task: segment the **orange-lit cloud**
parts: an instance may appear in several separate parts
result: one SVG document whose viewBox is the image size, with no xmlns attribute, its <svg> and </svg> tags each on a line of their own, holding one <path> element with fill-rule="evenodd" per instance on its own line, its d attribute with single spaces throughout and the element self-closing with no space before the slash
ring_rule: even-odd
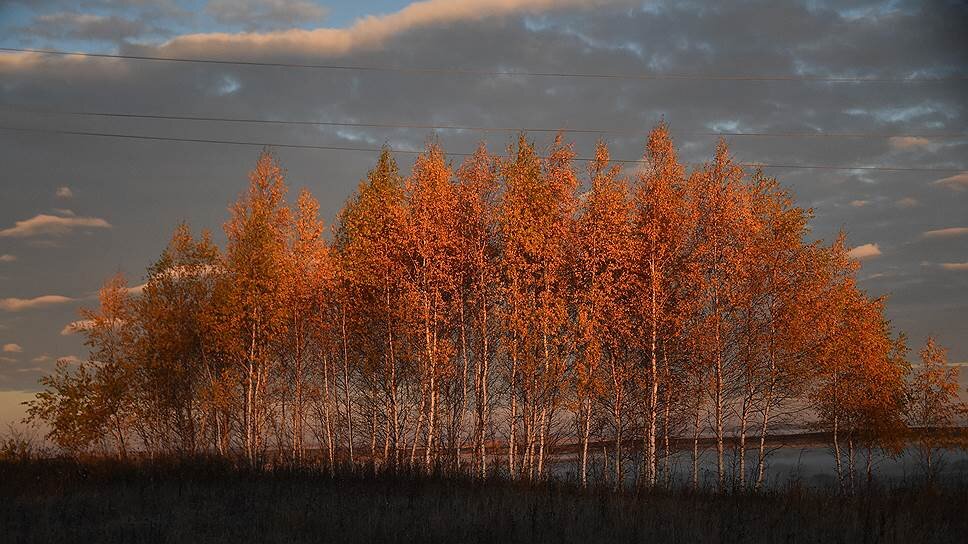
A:
<svg viewBox="0 0 968 544">
<path fill-rule="evenodd" d="M 968 227 L 952 227 L 948 228 L 926 231 L 922 235 L 927 238 L 945 238 L 961 236 L 968 234 Z"/>
<path fill-rule="evenodd" d="M 919 137 L 891 137 L 889 140 L 890 145 L 894 148 L 900 150 L 904 150 L 921 147 L 925 147 L 931 144 L 927 138 Z"/>
<path fill-rule="evenodd" d="M 17 260 L 17 256 L 10 254 L 0 254 L 0 262 L 13 262 Z"/>
<path fill-rule="evenodd" d="M 57 236 L 66 234 L 75 229 L 82 228 L 111 228 L 110 223 L 103 219 L 95 217 L 63 217 L 45 214 L 39 214 L 32 218 L 16 222 L 15 226 L 0 230 L 0 237 L 6 237 L 19 238 L 44 235 Z"/>
<path fill-rule="evenodd" d="M 2 351 L 6 353 L 20 353 L 24 350 L 21 346 L 15 343 L 7 343 L 2 346 Z"/>
<path fill-rule="evenodd" d="M 935 181 L 934 184 L 943 186 L 958 191 L 968 189 L 968 172 L 963 172 L 958 174 Z"/>
<path fill-rule="evenodd" d="M 347 28 L 293 29 L 269 32 L 217 33 L 203 33 L 179 36 L 162 45 L 159 49 L 166 55 L 201 55 L 230 56 L 268 54 L 298 54 L 320 57 L 344 55 L 354 50 L 379 47 L 385 40 L 408 31 L 439 24 L 467 21 L 524 13 L 536 13 L 562 8 L 592 8 L 606 4 L 607 0 L 465 0 L 458 2 L 450 0 L 425 0 L 413 3 L 394 13 L 385 15 L 370 15 L 359 19 Z"/>
<path fill-rule="evenodd" d="M 75 300 L 69 297 L 57 295 L 45 295 L 29 299 L 13 298 L 8 298 L 0 299 L 0 310 L 11 312 L 17 312 L 25 310 L 71 302 Z"/>
<path fill-rule="evenodd" d="M 71 335 L 83 331 L 88 330 L 93 326 L 94 322 L 91 320 L 79 320 L 70 323 L 64 326 L 59 335 L 66 336 Z"/>
<path fill-rule="evenodd" d="M 861 260 L 878 256 L 882 254 L 877 243 L 868 243 L 856 247 L 848 252 L 848 256 L 853 259 Z"/>
<path fill-rule="evenodd" d="M 959 271 L 968 271 L 968 262 L 962 262 L 960 263 L 941 263 L 940 267 L 946 270 Z"/>
</svg>

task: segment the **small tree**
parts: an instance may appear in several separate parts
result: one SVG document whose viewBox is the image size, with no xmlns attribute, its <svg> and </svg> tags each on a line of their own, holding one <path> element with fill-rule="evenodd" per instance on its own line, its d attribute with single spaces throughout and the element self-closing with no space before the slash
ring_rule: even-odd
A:
<svg viewBox="0 0 968 544">
<path fill-rule="evenodd" d="M 132 307 L 124 278 L 120 273 L 105 282 L 98 295 L 100 304 L 97 310 L 82 309 L 83 325 L 75 325 L 86 337 L 85 343 L 90 349 L 90 359 L 80 363 L 75 369 L 69 359 L 59 359 L 54 373 L 39 380 L 44 390 L 37 394 L 35 399 L 27 403 L 27 422 L 43 421 L 50 427 L 47 437 L 64 450 L 73 454 L 86 452 L 99 443 L 104 444 L 112 440 L 120 456 L 126 456 L 128 437 L 132 419 L 131 372 L 130 349 L 133 343 L 132 328 Z"/>
<path fill-rule="evenodd" d="M 908 413 L 909 423 L 914 433 L 914 442 L 925 476 L 932 481 L 940 468 L 939 464 L 943 460 L 942 449 L 950 444 L 954 437 L 951 428 L 964 407 L 959 401 L 959 368 L 949 366 L 947 362 L 947 350 L 936 343 L 935 338 L 928 336 L 925 345 L 920 352 L 921 366 L 915 370 L 908 392 L 909 409 Z"/>
</svg>

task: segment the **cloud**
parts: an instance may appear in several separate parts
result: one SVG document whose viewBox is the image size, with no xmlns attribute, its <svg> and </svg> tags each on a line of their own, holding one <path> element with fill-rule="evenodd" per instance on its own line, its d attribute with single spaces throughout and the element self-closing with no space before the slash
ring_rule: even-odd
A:
<svg viewBox="0 0 968 544">
<path fill-rule="evenodd" d="M 76 300 L 69 297 L 57 295 L 45 295 L 29 299 L 9 298 L 0 299 L 0 309 L 9 312 L 17 312 L 25 310 L 66 303 L 72 302 Z"/>
<path fill-rule="evenodd" d="M 907 209 L 911 208 L 916 207 L 920 204 L 918 200 L 914 198 L 910 197 L 906 197 L 896 200 L 895 204 L 898 208 Z"/>
<path fill-rule="evenodd" d="M 9 262 L 13 262 L 17 260 L 17 256 L 10 254 L 0 254 L 0 262 L 9 263 Z"/>
<path fill-rule="evenodd" d="M 890 145 L 895 149 L 900 150 L 905 150 L 928 146 L 931 142 L 927 138 L 919 137 L 891 137 L 889 140 Z"/>
<path fill-rule="evenodd" d="M 952 228 L 947 228 L 927 231 L 922 234 L 926 238 L 945 238 L 956 237 L 968 234 L 968 227 L 950 227 Z"/>
<path fill-rule="evenodd" d="M 103 219 L 95 217 L 64 217 L 45 214 L 39 214 L 32 218 L 16 222 L 14 226 L 0 231 L 0 237 L 7 237 L 18 238 L 47 235 L 52 236 L 58 236 L 66 234 L 75 229 L 82 228 L 111 228 L 110 223 Z"/>
<path fill-rule="evenodd" d="M 968 271 L 968 262 L 963 262 L 959 263 L 940 263 L 941 268 L 946 270 L 959 271 Z"/>
<path fill-rule="evenodd" d="M 327 15 L 328 11 L 325 7 L 307 0 L 210 0 L 204 10 L 218 22 L 230 25 L 239 25 L 251 30 L 319 22 Z"/>
<path fill-rule="evenodd" d="M 370 15 L 357 20 L 347 28 L 292 29 L 260 33 L 255 32 L 235 33 L 203 33 L 178 36 L 162 45 L 160 51 L 170 55 L 193 54 L 229 54 L 237 56 L 246 52 L 250 54 L 299 54 L 315 56 L 327 56 L 344 55 L 358 49 L 371 49 L 381 45 L 390 38 L 416 29 L 438 25 L 525 13 L 537 13 L 564 7 L 591 8 L 606 4 L 608 0 L 467 0 L 456 2 L 449 0 L 425 0 L 410 4 L 395 13 L 384 15 Z"/>
<path fill-rule="evenodd" d="M 855 247 L 848 252 L 848 257 L 859 260 L 880 256 L 882 254 L 877 243 L 868 243 Z"/>
<path fill-rule="evenodd" d="M 871 202 L 868 200 L 852 200 L 849 204 L 850 206 L 855 207 L 862 207 L 866 206 Z"/>
<path fill-rule="evenodd" d="M 31 362 L 37 363 L 41 363 L 48 362 L 52 361 L 53 359 L 50 355 L 46 354 L 42 354 L 31 359 Z"/>
<path fill-rule="evenodd" d="M 75 355 L 65 355 L 67 356 L 58 357 L 56 361 L 72 364 L 82 363 L 82 359 Z"/>
<path fill-rule="evenodd" d="M 15 343 L 7 343 L 2 346 L 2 351 L 6 353 L 20 353 L 24 350 L 21 346 Z"/>
<path fill-rule="evenodd" d="M 963 172 L 958 174 L 935 181 L 934 184 L 943 186 L 953 190 L 959 191 L 968 189 L 968 172 Z"/>
<path fill-rule="evenodd" d="M 64 326 L 59 335 L 66 336 L 91 329 L 94 323 L 92 320 L 77 320 L 79 321 L 74 321 Z"/>
<path fill-rule="evenodd" d="M 661 117 L 668 121 L 685 163 L 709 161 L 716 140 L 692 134 L 717 121 L 732 120 L 740 130 L 761 132 L 962 133 L 968 125 L 968 110 L 955 82 L 905 86 L 889 93 L 884 85 L 841 85 L 674 81 L 641 81 L 282 69 L 29 55 L 0 54 L 0 102 L 14 104 L 35 103 L 39 96 L 52 109 L 148 113 L 168 103 L 177 114 L 343 121 L 454 124 L 499 127 L 547 126 L 641 131 L 634 136 L 608 135 L 613 158 L 639 159 L 645 133 Z M 965 64 L 964 31 L 952 22 L 965 19 L 964 3 L 903 3 L 884 16 L 846 20 L 827 2 L 726 2 L 707 4 L 635 1 L 637 5 L 589 9 L 547 8 L 498 13 L 491 2 L 469 2 L 479 12 L 459 19 L 429 12 L 424 21 L 401 24 L 400 14 L 375 17 L 380 26 L 347 23 L 353 30 L 234 33 L 226 46 L 210 35 L 194 49 L 178 37 L 162 48 L 145 39 L 101 50 L 137 55 L 178 56 L 174 43 L 192 57 L 326 64 L 594 73 L 849 75 L 878 77 L 947 76 Z M 1 296 L 67 292 L 74 279 L 100 277 L 118 266 L 129 270 L 161 249 L 159 229 L 168 230 L 178 218 L 217 229 L 225 217 L 224 207 L 244 189 L 245 175 L 258 151 L 245 147 L 2 133 L 0 151 L 7 172 L 19 172 L 52 201 L 43 208 L 24 208 L 20 200 L 0 198 L 0 228 L 59 206 L 107 219 L 125 235 L 114 244 L 97 246 L 79 235 L 25 240 L 61 242 L 58 251 L 36 251 L 0 246 L 45 276 L 44 291 L 37 291 L 35 274 L 21 274 L 0 282 Z M 830 239 L 846 224 L 856 245 L 879 239 L 890 251 L 870 261 L 880 273 L 895 263 L 912 273 L 870 281 L 892 294 L 887 316 L 914 336 L 947 329 L 962 321 L 968 295 L 955 281 L 912 281 L 935 273 L 960 282 L 964 272 L 943 271 L 937 263 L 966 261 L 964 254 L 946 252 L 967 238 L 920 239 L 922 230 L 958 226 L 968 190 L 956 193 L 930 182 L 967 169 L 924 177 L 822 170 L 770 169 L 803 206 L 816 208 L 811 237 Z M 897 152 L 886 139 L 841 138 L 833 145 L 806 145 L 802 138 L 733 138 L 729 141 L 738 160 L 783 164 L 963 166 L 966 147 L 957 139 Z M 236 123 L 159 123 L 130 125 L 130 130 L 149 134 L 332 145 L 351 145 L 349 139 L 419 148 L 432 131 L 251 125 Z M 310 183 L 330 220 L 377 157 L 367 153 L 309 152 L 278 149 L 291 180 Z M 0 319 L 24 316 L 46 319 L 15 337 L 27 347 L 76 338 L 58 336 L 72 304 L 29 313 L 0 314 Z M 448 152 L 473 151 L 481 132 L 447 131 L 440 135 Z M 74 206 L 75 199 L 94 194 L 77 180 L 96 180 L 99 209 Z M 99 8 L 90 12 L 134 18 L 148 0 L 124 0 L 130 13 Z M 200 26 L 170 24 L 181 33 L 210 32 L 212 19 L 202 12 Z M 488 132 L 489 149 L 500 153 L 513 135 Z M 591 154 L 596 136 L 573 135 L 579 155 Z M 54 188 L 76 182 L 74 201 L 53 199 Z M 959 360 L 968 359 L 968 334 L 951 342 Z M 91 49 L 75 42 L 50 42 L 51 48 Z M 918 238 L 895 261 L 894 246 Z M 922 205 L 902 210 L 901 198 L 918 199 Z M 848 206 L 851 199 L 871 199 L 864 209 Z M 349 43 L 318 46 L 327 35 Z M 536 144 L 544 149 L 551 136 L 535 133 Z M 73 1 L 75 6 L 103 5 L 107 0 Z M 464 8 L 437 2 L 441 13 Z M 412 158 L 400 155 L 401 168 L 408 171 Z M 358 11 L 376 13 L 381 9 L 367 5 Z M 235 93 L 219 95 L 229 82 Z M 68 0 L 37 0 L 64 6 Z M 736 32 L 736 28 L 757 28 L 755 33 Z M 921 271 L 917 262 L 933 263 Z"/>
<path fill-rule="evenodd" d="M 22 34 L 47 38 L 104 41 L 120 41 L 128 38 L 140 36 L 149 30 L 144 21 L 130 19 L 113 15 L 100 15 L 83 13 L 63 12 L 57 12 L 36 16 L 29 25 L 16 29 Z"/>
<path fill-rule="evenodd" d="M 76 216 L 75 212 L 69 209 L 61 208 L 53 208 L 53 211 L 59 215 L 72 217 Z"/>
<path fill-rule="evenodd" d="M 142 294 L 144 289 L 147 284 L 143 283 L 138 285 L 126 288 L 126 291 L 129 295 L 138 296 Z"/>
<path fill-rule="evenodd" d="M 14 363 L 17 362 L 17 359 L 9 357 L 1 356 L 0 357 L 0 362 Z"/>
<path fill-rule="evenodd" d="M 55 197 L 67 199 L 74 197 L 73 192 L 71 188 L 67 186 L 61 186 L 56 189 L 55 193 Z"/>
</svg>

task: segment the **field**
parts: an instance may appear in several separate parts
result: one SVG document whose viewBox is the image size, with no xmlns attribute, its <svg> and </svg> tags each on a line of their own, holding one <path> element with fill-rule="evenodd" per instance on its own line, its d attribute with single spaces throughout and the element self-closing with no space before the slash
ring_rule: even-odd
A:
<svg viewBox="0 0 968 544">
<path fill-rule="evenodd" d="M 968 487 L 962 484 L 935 488 L 913 486 L 869 489 L 852 496 L 794 485 L 755 494 L 718 494 L 711 492 L 670 491 L 617 494 L 602 490 L 583 491 L 561 483 L 524 484 L 501 480 L 479 481 L 457 477 L 410 474 L 375 474 L 366 470 L 338 470 L 335 475 L 309 469 L 248 470 L 217 460 L 120 462 L 107 460 L 42 459 L 0 462 L 0 524 L 5 542 L 482 542 L 580 543 L 585 542 L 965 542 L 968 537 Z"/>
</svg>

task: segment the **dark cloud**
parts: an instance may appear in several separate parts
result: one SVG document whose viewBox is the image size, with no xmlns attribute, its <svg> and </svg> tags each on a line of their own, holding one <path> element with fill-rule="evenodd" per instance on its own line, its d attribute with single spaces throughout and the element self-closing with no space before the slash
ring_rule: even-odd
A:
<svg viewBox="0 0 968 544">
<path fill-rule="evenodd" d="M 37 16 L 29 26 L 23 27 L 18 31 L 28 36 L 42 38 L 108 41 L 122 41 L 128 38 L 141 36 L 148 31 L 148 25 L 143 21 L 129 19 L 117 16 L 110 16 L 65 12 L 56 13 Z"/>
<path fill-rule="evenodd" d="M 327 9 L 317 3 L 310 0 L 210 0 L 205 9 L 206 13 L 213 17 L 219 23 L 241 27 L 250 30 L 259 30 L 317 23 L 323 20 L 327 13 Z"/>
<path fill-rule="evenodd" d="M 689 133 L 720 128 L 769 132 L 830 132 L 892 134 L 964 134 L 968 129 L 965 109 L 968 81 L 859 83 L 585 79 L 332 71 L 27 57 L 9 61 L 0 56 L 0 102 L 61 109 L 291 119 L 463 125 L 592 128 L 640 131 L 640 135 L 609 134 L 614 158 L 638 158 L 646 133 L 660 118 L 669 122 L 684 159 L 692 164 L 710 158 L 716 139 Z M 959 3 L 778 3 L 767 1 L 711 4 L 651 3 L 644 9 L 626 4 L 595 9 L 528 10 L 491 18 L 460 18 L 365 29 L 356 34 L 321 37 L 317 48 L 292 48 L 281 38 L 268 45 L 256 39 L 225 46 L 203 41 L 161 47 L 121 45 L 122 52 L 310 62 L 556 72 L 870 76 L 882 78 L 968 74 L 965 46 L 966 8 Z M 122 269 L 136 285 L 180 219 L 219 234 L 227 203 L 240 193 L 259 148 L 0 132 L 0 159 L 14 176 L 0 180 L 0 217 L 8 218 L 3 228 L 59 205 L 52 193 L 63 185 L 76 190 L 70 206 L 79 217 L 101 217 L 115 228 L 76 233 L 58 247 L 34 247 L 12 238 L 0 239 L 0 254 L 17 254 L 17 261 L 4 264 L 0 298 L 24 298 L 54 292 L 78 299 L 89 295 L 105 277 Z M 968 360 L 968 273 L 950 265 L 968 261 L 963 237 L 924 237 L 923 232 L 964 227 L 968 194 L 950 173 L 770 169 L 804 204 L 816 208 L 813 236 L 829 239 L 844 227 L 852 246 L 876 245 L 881 255 L 863 262 L 862 283 L 872 294 L 889 296 L 888 315 L 919 344 L 927 333 L 936 333 L 954 360 Z M 425 130 L 328 128 L 88 118 L 1 111 L 0 125 L 271 142 L 378 146 L 387 140 L 397 148 L 418 149 L 432 134 Z M 859 138 L 731 138 L 731 148 L 738 160 L 785 164 L 900 166 L 961 169 L 968 165 L 968 137 L 900 140 L 876 136 Z M 320 198 L 324 215 L 331 220 L 374 160 L 373 154 L 279 149 L 293 187 L 308 186 Z M 43 345 L 48 353 L 83 353 L 77 336 L 59 336 L 64 324 L 76 320 L 76 305 L 58 305 L 0 317 L 6 335 L 26 347 Z M 511 134 L 444 131 L 439 135 L 449 151 L 466 152 L 484 135 L 493 150 L 502 150 Z M 592 153 L 595 135 L 574 136 L 579 155 Z M 0 388 L 30 388 L 30 381 L 10 374 Z M 345 39 L 349 47 L 325 49 L 324 44 Z M 549 143 L 550 134 L 533 134 L 540 146 Z M 403 155 L 399 160 L 407 170 L 413 158 Z"/>
</svg>

